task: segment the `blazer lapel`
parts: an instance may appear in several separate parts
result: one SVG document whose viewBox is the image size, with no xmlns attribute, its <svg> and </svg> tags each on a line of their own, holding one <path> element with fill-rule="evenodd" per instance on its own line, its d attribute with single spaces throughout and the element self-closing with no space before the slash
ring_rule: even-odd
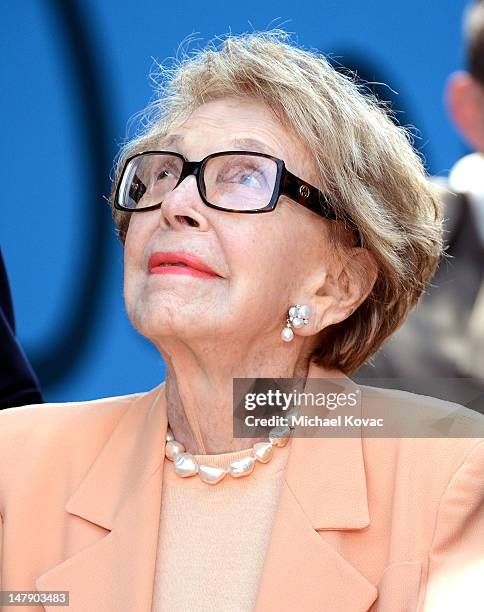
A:
<svg viewBox="0 0 484 612">
<path fill-rule="evenodd" d="M 92 611 L 107 612 L 126 610 L 149 612 L 151 606 L 161 502 L 162 466 L 167 419 L 164 407 L 164 383 L 149 392 L 134 400 L 121 419 L 105 446 L 80 485 L 66 503 L 65 508 L 68 513 L 93 523 L 93 528 L 99 535 L 99 539 L 39 576 L 35 582 L 38 590 L 69 590 L 69 611 L 74 612 Z M 50 612 L 56 612 L 58 608 L 46 605 L 45 609 Z"/>
<path fill-rule="evenodd" d="M 302 430 L 296 428 L 291 442 L 292 446 L 285 471 L 280 498 L 260 582 L 255 612 L 271 610 L 290 611 L 301 608 L 305 610 L 340 612 L 366 612 L 378 596 L 378 589 L 319 534 L 317 530 L 358 530 L 370 525 L 361 432 L 355 437 L 302 437 Z M 334 417 L 335 413 L 328 413 L 318 408 L 308 409 L 302 408 L 301 414 Z M 356 389 L 356 385 L 348 378 L 339 374 L 342 386 L 347 391 Z M 315 364 L 311 364 L 307 379 L 323 377 L 322 372 Z M 360 404 L 354 416 L 362 416 Z"/>
<path fill-rule="evenodd" d="M 129 610 L 151 612 L 160 515 L 165 436 L 167 425 L 164 383 L 149 392 L 134 399 L 86 476 L 65 505 L 67 513 L 92 523 L 95 541 L 40 575 L 34 583 L 38 590 L 69 590 L 70 612 Z M 369 524 L 365 474 L 361 438 L 306 438 L 295 434 L 285 471 L 283 485 L 257 595 L 256 612 L 297 609 L 303 603 L 306 610 L 331 610 L 335 612 L 365 612 L 378 595 L 377 589 L 350 563 L 343 558 L 317 531 L 327 529 L 361 529 Z M 307 378 L 322 376 L 319 368 L 312 364 Z M 46 605 L 47 612 L 56 612 L 56 607 Z"/>
</svg>

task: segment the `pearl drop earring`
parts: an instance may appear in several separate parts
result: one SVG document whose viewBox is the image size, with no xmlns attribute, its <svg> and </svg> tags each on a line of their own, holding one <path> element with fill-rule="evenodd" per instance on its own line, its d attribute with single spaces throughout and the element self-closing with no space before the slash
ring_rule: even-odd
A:
<svg viewBox="0 0 484 612">
<path fill-rule="evenodd" d="M 294 336 L 292 328 L 298 329 L 309 323 L 309 318 L 311 310 L 308 304 L 304 304 L 302 305 L 296 305 L 291 307 L 288 312 L 287 322 L 281 333 L 281 337 L 283 341 L 288 342 L 292 341 Z"/>
</svg>

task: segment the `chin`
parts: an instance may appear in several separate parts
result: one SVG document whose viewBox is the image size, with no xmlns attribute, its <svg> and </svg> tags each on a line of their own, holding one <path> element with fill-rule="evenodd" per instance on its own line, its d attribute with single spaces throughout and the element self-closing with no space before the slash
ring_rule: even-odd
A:
<svg viewBox="0 0 484 612">
<path fill-rule="evenodd" d="M 200 325 L 195 322 L 192 323 L 188 318 L 183 316 L 179 309 L 175 316 L 165 307 L 150 312 L 136 313 L 130 314 L 128 310 L 128 317 L 135 329 L 143 336 L 154 343 L 162 342 L 169 338 L 175 338 L 184 339 L 194 337 L 200 329 Z M 196 318 L 200 321 L 200 317 Z"/>
</svg>

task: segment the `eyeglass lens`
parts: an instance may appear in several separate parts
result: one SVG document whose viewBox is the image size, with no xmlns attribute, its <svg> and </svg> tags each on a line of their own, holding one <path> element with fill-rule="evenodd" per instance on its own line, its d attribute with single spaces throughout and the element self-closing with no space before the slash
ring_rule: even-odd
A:
<svg viewBox="0 0 484 612">
<path fill-rule="evenodd" d="M 242 155 L 233 154 L 210 157 L 205 163 L 203 169 L 203 184 L 206 200 L 212 205 L 231 210 L 254 210 L 266 207 L 270 203 L 274 190 L 277 174 L 277 164 L 273 159 L 252 155 Z M 181 175 L 183 164 L 182 159 L 174 155 L 155 153 L 147 153 L 136 157 L 130 161 L 121 180 L 118 203 L 125 208 L 138 209 L 159 204 L 177 185 Z"/>
</svg>

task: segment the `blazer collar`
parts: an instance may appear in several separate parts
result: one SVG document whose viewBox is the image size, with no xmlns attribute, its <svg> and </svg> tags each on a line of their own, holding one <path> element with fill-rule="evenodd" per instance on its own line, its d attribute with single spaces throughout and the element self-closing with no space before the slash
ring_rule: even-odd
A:
<svg viewBox="0 0 484 612">
<path fill-rule="evenodd" d="M 93 528 L 88 530 L 88 545 L 43 573 L 34 581 L 38 590 L 66 590 L 70 592 L 70 611 L 77 612 L 92 609 L 102 612 L 117 610 L 151 611 L 160 514 L 164 451 L 167 422 L 164 383 L 146 393 L 135 396 L 83 480 L 64 505 L 67 513 L 90 523 Z M 299 437 L 296 433 L 285 469 L 281 493 L 258 590 L 256 612 L 272 609 L 290 610 L 304 602 L 306 609 L 330 609 L 335 612 L 366 611 L 377 596 L 377 589 L 365 577 L 319 534 L 317 530 L 352 530 L 366 528 L 370 523 L 361 437 L 347 438 L 321 438 Z M 313 363 L 309 368 L 308 379 L 322 377 L 322 370 Z M 345 384 L 353 384 L 347 377 L 341 376 Z M 56 612 L 53 606 L 44 606 L 50 612 Z"/>
</svg>

